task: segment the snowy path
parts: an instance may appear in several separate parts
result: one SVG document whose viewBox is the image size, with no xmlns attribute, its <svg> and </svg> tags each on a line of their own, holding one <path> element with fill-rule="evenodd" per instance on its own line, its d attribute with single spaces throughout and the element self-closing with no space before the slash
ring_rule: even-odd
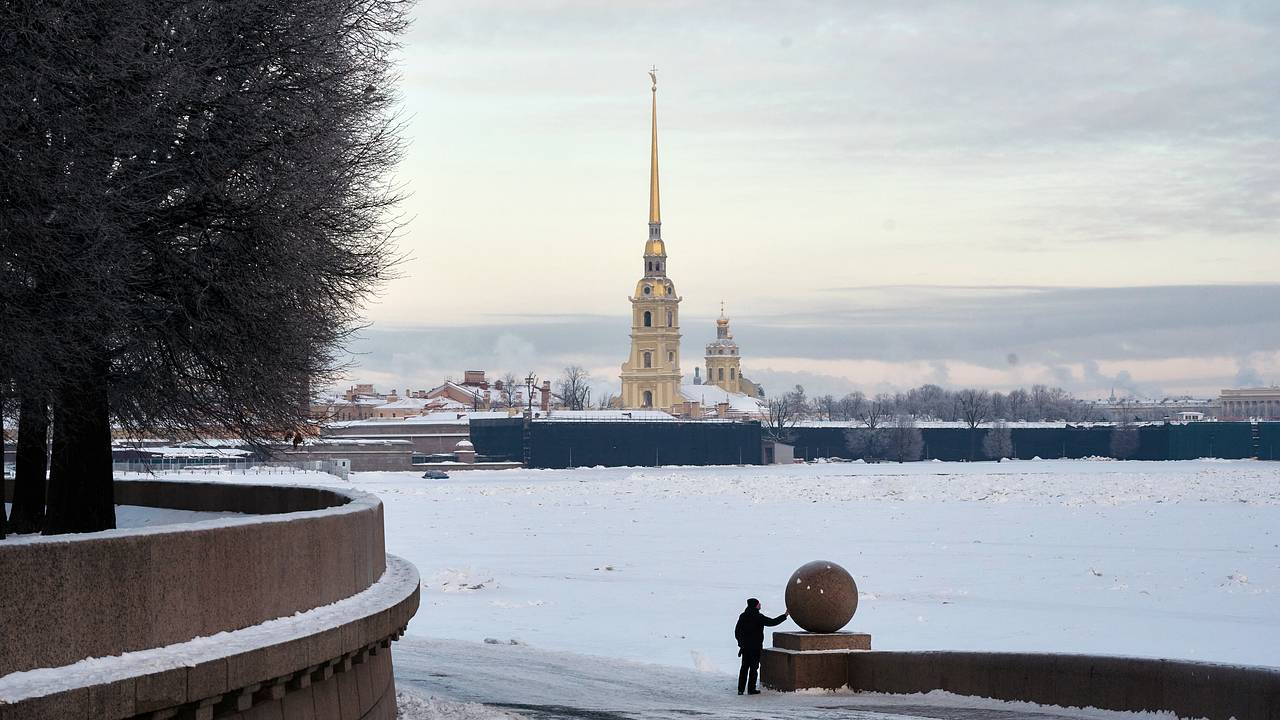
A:
<svg viewBox="0 0 1280 720">
<path fill-rule="evenodd" d="M 393 647 L 402 720 L 435 720 L 442 718 L 477 720 L 517 717 L 539 720 L 566 718 L 586 720 L 687 720 L 692 717 L 892 720 L 908 718 L 1026 720 L 1134 720 L 1136 714 L 1073 710 L 1022 703 L 1005 703 L 937 693 L 906 696 L 820 692 L 806 693 L 778 693 L 767 691 L 758 696 L 736 696 L 734 676 L 515 646 L 406 638 Z"/>
</svg>

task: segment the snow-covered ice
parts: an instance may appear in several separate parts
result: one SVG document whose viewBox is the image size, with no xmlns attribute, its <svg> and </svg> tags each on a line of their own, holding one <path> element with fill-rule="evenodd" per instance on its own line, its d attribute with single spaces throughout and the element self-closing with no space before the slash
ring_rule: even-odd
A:
<svg viewBox="0 0 1280 720">
<path fill-rule="evenodd" d="M 353 473 L 348 485 L 331 476 L 307 473 L 266 478 L 271 482 L 341 485 L 375 493 L 385 502 L 388 551 L 414 561 L 424 578 L 422 609 L 409 628 L 410 636 L 470 640 L 519 638 L 535 647 L 725 672 L 737 667 L 731 628 L 746 596 L 761 597 L 766 611 L 781 612 L 784 581 L 797 566 L 812 559 L 833 559 L 853 572 L 862 594 L 851 628 L 871 633 L 876 648 L 1086 652 L 1280 666 L 1280 464 L 1252 461 L 1111 462 L 1051 460 L 995 463 L 823 464 L 762 467 L 681 467 L 457 472 L 449 480 L 424 480 L 414 473 Z M 262 482 L 251 473 L 224 476 L 232 482 Z"/>
<path fill-rule="evenodd" d="M 814 558 L 838 561 L 853 573 L 861 591 L 858 611 L 849 628 L 872 633 L 876 648 L 1046 651 L 1152 656 L 1280 667 L 1280 463 L 1249 461 L 1113 462 L 1046 460 L 996 463 L 825 464 L 761 467 L 684 467 L 456 472 L 449 480 L 424 480 L 416 473 L 352 473 L 349 483 L 321 474 L 220 476 L 227 482 L 280 482 L 348 487 L 377 494 L 385 504 L 387 550 L 415 562 L 423 579 L 422 607 L 396 651 L 397 682 L 436 706 L 421 717 L 499 717 L 522 710 L 466 705 L 504 701 L 486 685 L 436 679 L 430 673 L 503 652 L 520 660 L 505 671 L 575 662 L 582 668 L 647 663 L 660 665 L 601 693 L 613 695 L 660 672 L 722 692 L 738 664 L 731 629 L 746 596 L 761 597 L 767 612 L 781 612 L 785 580 L 796 567 Z M 595 702 L 571 683 L 546 702 Z M 506 679 L 519 693 L 528 686 L 508 673 Z"/>
</svg>

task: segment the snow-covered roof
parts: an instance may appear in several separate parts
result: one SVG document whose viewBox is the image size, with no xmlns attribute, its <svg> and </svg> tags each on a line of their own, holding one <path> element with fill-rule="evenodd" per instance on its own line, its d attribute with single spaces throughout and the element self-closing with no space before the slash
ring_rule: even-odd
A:
<svg viewBox="0 0 1280 720">
<path fill-rule="evenodd" d="M 763 403 L 759 400 L 740 393 L 731 393 L 718 386 L 709 384 L 699 385 L 681 385 L 681 394 L 688 402 L 698 402 L 705 407 L 713 408 L 721 403 L 729 402 L 729 409 L 733 412 L 754 415 L 763 412 Z"/>
<path fill-rule="evenodd" d="M 468 416 L 475 413 L 455 412 L 449 411 L 447 412 L 432 412 L 422 415 L 393 418 L 370 418 L 359 420 L 330 422 L 327 427 L 336 428 L 418 425 L 429 424 L 468 424 Z"/>
<path fill-rule="evenodd" d="M 397 439 L 355 438 L 343 437 L 328 437 L 324 438 L 312 438 L 305 441 L 302 447 L 331 446 L 379 446 L 402 445 L 412 445 L 412 440 Z"/>
<path fill-rule="evenodd" d="M 1112 427 L 1115 422 L 1078 422 L 1056 421 L 1008 421 L 1004 423 L 1009 429 L 1030 428 L 1064 428 L 1068 426 L 1075 427 Z M 799 421 L 796 427 L 825 428 L 839 428 L 866 427 L 862 420 L 844 420 L 834 421 L 809 419 Z M 969 428 L 968 423 L 961 421 L 920 420 L 915 423 L 918 428 Z M 888 417 L 880 420 L 880 427 L 892 425 L 894 418 Z M 990 429 L 997 421 L 983 421 L 980 427 Z M 1134 425 L 1163 424 L 1163 422 L 1144 423 L 1140 422 Z"/>
<path fill-rule="evenodd" d="M 535 411 L 535 421 L 583 421 L 614 420 L 673 421 L 678 419 L 668 413 L 656 410 L 553 410 L 548 412 Z"/>
<path fill-rule="evenodd" d="M 405 398 L 399 400 L 378 405 L 374 410 L 420 410 L 433 403 L 431 399 L 421 398 Z"/>
<path fill-rule="evenodd" d="M 162 446 L 142 448 L 143 452 L 157 455 L 168 458 L 239 458 L 251 455 L 250 451 L 239 448 L 230 447 Z"/>
</svg>

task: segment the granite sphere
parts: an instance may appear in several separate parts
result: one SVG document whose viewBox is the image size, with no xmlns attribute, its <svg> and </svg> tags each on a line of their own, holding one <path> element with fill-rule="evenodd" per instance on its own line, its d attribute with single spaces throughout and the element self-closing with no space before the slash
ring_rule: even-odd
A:
<svg viewBox="0 0 1280 720">
<path fill-rule="evenodd" d="M 858 600 L 858 591 L 855 581 L 848 571 L 835 562 L 819 560 L 807 563 L 795 571 L 788 582 L 785 592 L 785 601 L 792 620 L 804 630 L 817 633 L 828 633 L 837 632 L 847 624 L 856 612 Z"/>
</svg>

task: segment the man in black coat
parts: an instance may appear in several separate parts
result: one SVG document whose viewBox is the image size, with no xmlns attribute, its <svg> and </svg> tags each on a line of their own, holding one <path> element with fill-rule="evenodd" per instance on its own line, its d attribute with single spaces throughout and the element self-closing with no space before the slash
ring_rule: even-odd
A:
<svg viewBox="0 0 1280 720">
<path fill-rule="evenodd" d="M 787 612 L 774 618 L 765 617 L 760 611 L 760 600 L 751 597 L 747 602 L 747 607 L 739 616 L 735 629 L 735 634 L 739 647 L 739 654 L 742 659 L 738 682 L 738 694 L 742 695 L 745 691 L 749 694 L 760 694 L 756 686 L 764 639 L 764 627 L 776 626 L 786 620 Z"/>
</svg>

